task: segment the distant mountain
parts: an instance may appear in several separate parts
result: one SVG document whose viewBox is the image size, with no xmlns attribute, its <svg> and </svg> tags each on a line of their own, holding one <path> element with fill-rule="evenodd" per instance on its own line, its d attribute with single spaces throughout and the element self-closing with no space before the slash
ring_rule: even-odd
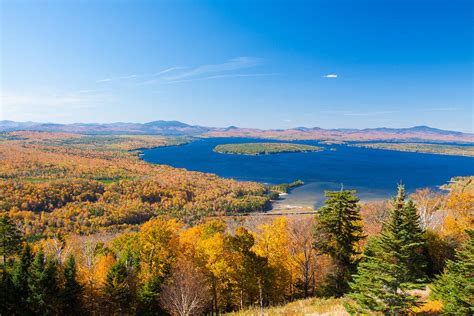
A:
<svg viewBox="0 0 474 316">
<path fill-rule="evenodd" d="M 289 129 L 282 129 L 266 130 L 251 128 L 241 128 L 234 126 L 223 128 L 207 127 L 187 124 L 179 121 L 170 121 L 158 120 L 146 123 L 116 122 L 118 123 L 85 123 L 63 124 L 27 122 L 0 121 L 0 132 L 6 132 L 23 130 L 30 131 L 39 131 L 62 132 L 85 134 L 129 134 L 185 136 L 232 137 L 251 137 L 285 139 L 301 139 L 357 141 L 376 140 L 397 140 L 410 141 L 417 140 L 465 142 L 474 142 L 474 135 L 455 131 L 443 130 L 426 126 L 418 126 L 407 128 L 386 128 L 348 129 L 324 129 L 317 127 L 297 127 Z"/>
<path fill-rule="evenodd" d="M 0 121 L 0 131 L 5 132 L 24 130 L 29 131 L 38 131 L 61 132 L 88 134 L 140 134 L 163 135 L 197 135 L 202 134 L 211 130 L 210 128 L 190 125 L 177 121 L 166 121 L 161 120 L 145 123 L 132 123 L 122 122 L 101 124 L 99 123 L 85 123 L 63 124 L 46 123 L 24 122 Z"/>
<path fill-rule="evenodd" d="M 426 133 L 444 135 L 461 135 L 464 133 L 455 131 L 443 130 L 422 125 L 423 126 L 417 126 L 409 128 L 382 128 L 364 129 L 361 131 L 373 131 L 380 132 L 399 133 L 404 134 L 417 132 L 420 133 Z"/>
<path fill-rule="evenodd" d="M 143 126 L 158 128 L 182 128 L 191 127 L 190 125 L 177 121 L 171 121 L 157 120 L 159 121 L 154 121 L 142 124 L 145 125 Z"/>
</svg>

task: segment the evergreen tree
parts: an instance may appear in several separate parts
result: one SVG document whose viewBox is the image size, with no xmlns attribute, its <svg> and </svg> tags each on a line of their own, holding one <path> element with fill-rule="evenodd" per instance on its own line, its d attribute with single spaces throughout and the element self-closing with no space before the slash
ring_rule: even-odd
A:
<svg viewBox="0 0 474 316">
<path fill-rule="evenodd" d="M 434 293 L 433 297 L 442 301 L 444 305 L 443 312 L 448 315 L 474 315 L 474 230 L 467 231 L 470 238 L 464 248 L 456 253 L 456 257 L 454 261 L 449 260 L 444 272 L 434 283 L 432 288 Z"/>
<path fill-rule="evenodd" d="M 61 301 L 62 306 L 64 314 L 69 315 L 77 315 L 81 313 L 80 303 L 80 296 L 82 289 L 76 278 L 76 265 L 74 257 L 70 254 L 67 258 L 65 263 L 63 272 L 64 278 L 64 286 L 62 290 Z"/>
<path fill-rule="evenodd" d="M 403 186 L 399 186 L 397 195 L 393 202 L 389 222 L 385 224 L 381 236 L 371 239 L 366 248 L 363 259 L 358 268 L 358 273 L 354 277 L 354 281 L 350 284 L 352 292 L 349 296 L 355 300 L 355 306 L 347 306 L 350 312 L 364 312 L 377 311 L 391 314 L 406 313 L 417 303 L 417 298 L 409 294 L 409 290 L 423 288 L 426 281 L 424 270 L 426 266 L 426 260 L 423 255 L 424 243 L 423 232 L 419 227 L 419 221 L 414 204 L 410 201 L 406 204 Z"/>
<path fill-rule="evenodd" d="M 111 267 L 107 275 L 105 283 L 103 290 L 108 302 L 110 303 L 111 312 L 117 311 L 118 312 L 123 312 L 127 310 L 130 304 L 130 289 L 128 283 L 128 275 L 126 266 L 124 262 L 120 260 Z"/>
<path fill-rule="evenodd" d="M 0 279 L 0 315 L 10 315 L 14 314 L 18 312 L 16 308 L 17 304 L 15 294 L 13 290 L 14 288 L 10 275 L 7 271 L 4 275 L 2 279 Z"/>
<path fill-rule="evenodd" d="M 355 273 L 356 266 L 359 260 L 358 242 L 365 237 L 363 234 L 363 224 L 358 204 L 359 200 L 355 195 L 355 191 L 347 191 L 342 191 L 326 192 L 327 199 L 324 206 L 317 212 L 314 233 L 315 241 L 314 248 L 321 253 L 329 255 L 333 260 L 336 267 L 336 271 L 332 277 L 331 293 L 339 296 L 345 293 L 348 289 L 348 283 L 351 278 L 351 274 Z"/>
<path fill-rule="evenodd" d="M 36 255 L 33 262 L 30 267 L 29 272 L 28 284 L 30 293 L 28 299 L 32 312 L 36 314 L 50 314 L 54 313 L 55 303 L 57 296 L 58 289 L 57 280 L 57 265 L 55 261 L 46 259 L 42 250 L 40 250 Z"/>
<path fill-rule="evenodd" d="M 17 253 L 21 248 L 21 238 L 22 240 L 21 232 L 17 228 L 8 215 L 2 215 L 0 218 L 0 255 L 2 258 L 2 263 L 4 278 L 6 277 L 6 272 L 7 260 L 13 255 Z"/>
<path fill-rule="evenodd" d="M 403 255 L 400 259 L 406 271 L 406 277 L 405 282 L 410 282 L 416 284 L 422 284 L 426 283 L 426 273 L 428 261 L 426 255 L 427 251 L 425 235 L 425 231 L 420 227 L 420 218 L 416 209 L 415 205 L 412 200 L 408 200 L 405 204 L 405 190 L 402 184 L 398 188 L 398 193 L 394 203 L 394 209 L 401 213 L 403 224 L 401 227 L 399 238 L 402 238 L 403 244 L 401 251 Z"/>
<path fill-rule="evenodd" d="M 159 300 L 161 289 L 164 279 L 162 276 L 153 276 L 144 283 L 141 287 L 138 292 L 138 297 L 139 301 L 138 308 L 138 314 L 143 315 L 147 315 L 164 314 L 159 303 Z"/>
<path fill-rule="evenodd" d="M 28 306 L 27 301 L 30 292 L 28 284 L 29 276 L 29 269 L 33 260 L 33 256 L 29 244 L 26 244 L 23 249 L 19 259 L 15 261 L 11 274 L 12 286 L 13 284 L 14 300 L 15 310 L 20 314 L 24 314 L 24 312 Z"/>
</svg>

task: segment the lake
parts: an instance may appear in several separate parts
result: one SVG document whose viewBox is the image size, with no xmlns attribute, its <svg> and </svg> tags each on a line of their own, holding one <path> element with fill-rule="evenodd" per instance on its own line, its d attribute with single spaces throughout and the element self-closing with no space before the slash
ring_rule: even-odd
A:
<svg viewBox="0 0 474 316">
<path fill-rule="evenodd" d="M 397 184 L 402 182 L 409 193 L 419 188 L 428 187 L 435 188 L 447 182 L 454 176 L 474 175 L 474 158 L 468 157 L 413 153 L 352 147 L 341 145 L 325 145 L 315 141 L 292 141 L 292 143 L 315 145 L 325 147 L 324 152 L 288 153 L 255 156 L 220 154 L 212 151 L 217 144 L 256 142 L 277 142 L 279 141 L 245 138 L 211 138 L 209 139 L 198 139 L 186 145 L 155 148 L 144 151 L 142 158 L 149 163 L 163 164 L 195 171 L 214 173 L 222 177 L 245 181 L 256 181 L 269 184 L 288 183 L 298 179 L 303 180 L 306 184 L 295 189 L 274 204 L 274 208 L 281 209 L 293 207 L 318 207 L 324 201 L 324 190 L 356 189 L 361 200 L 376 200 L 388 198 L 395 194 Z"/>
</svg>

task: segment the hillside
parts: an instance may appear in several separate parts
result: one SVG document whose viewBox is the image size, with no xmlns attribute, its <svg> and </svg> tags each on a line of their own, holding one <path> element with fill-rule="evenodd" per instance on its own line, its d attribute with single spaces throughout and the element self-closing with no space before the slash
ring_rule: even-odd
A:
<svg viewBox="0 0 474 316">
<path fill-rule="evenodd" d="M 27 235 L 39 234 L 45 236 L 60 233 L 92 233 L 100 231 L 121 229 L 141 224 L 152 217 L 163 214 L 188 222 L 193 222 L 207 215 L 215 215 L 252 210 L 263 210 L 270 201 L 262 184 L 224 179 L 212 174 L 193 172 L 162 165 L 153 165 L 140 160 L 135 149 L 181 144 L 187 139 L 158 136 L 88 136 L 66 133 L 28 132 L 15 132 L 0 136 L 0 210 L 7 213 L 18 222 Z"/>
<path fill-rule="evenodd" d="M 166 121 L 160 120 L 146 123 L 128 123 L 122 122 L 102 124 L 98 123 L 53 124 L 49 123 L 2 121 L 0 121 L 0 132 L 25 131 L 36 131 L 61 132 L 98 135 L 103 134 L 161 135 L 184 136 L 219 137 L 249 137 L 288 140 L 322 140 L 345 141 L 363 141 L 382 140 L 415 141 L 456 142 L 474 143 L 474 138 L 473 134 L 438 129 L 426 126 L 417 126 L 409 128 L 380 128 L 358 129 L 330 129 L 299 127 L 288 129 L 280 129 L 268 130 L 231 126 L 227 128 L 207 127 L 195 125 L 190 125 L 177 121 Z"/>
</svg>

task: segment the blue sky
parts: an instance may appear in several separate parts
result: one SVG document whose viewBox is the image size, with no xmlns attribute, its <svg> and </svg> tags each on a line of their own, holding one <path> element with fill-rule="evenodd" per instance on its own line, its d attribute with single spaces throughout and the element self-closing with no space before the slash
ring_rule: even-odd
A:
<svg viewBox="0 0 474 316">
<path fill-rule="evenodd" d="M 0 119 L 52 122 L 93 122 L 178 120 L 192 124 L 268 128 L 286 128 L 300 126 L 333 128 L 402 127 L 421 125 L 473 132 L 473 36 L 472 1 L 452 0 L 375 0 L 259 1 L 19 1 L 3 0 L 1 4 L 1 102 Z"/>
</svg>

